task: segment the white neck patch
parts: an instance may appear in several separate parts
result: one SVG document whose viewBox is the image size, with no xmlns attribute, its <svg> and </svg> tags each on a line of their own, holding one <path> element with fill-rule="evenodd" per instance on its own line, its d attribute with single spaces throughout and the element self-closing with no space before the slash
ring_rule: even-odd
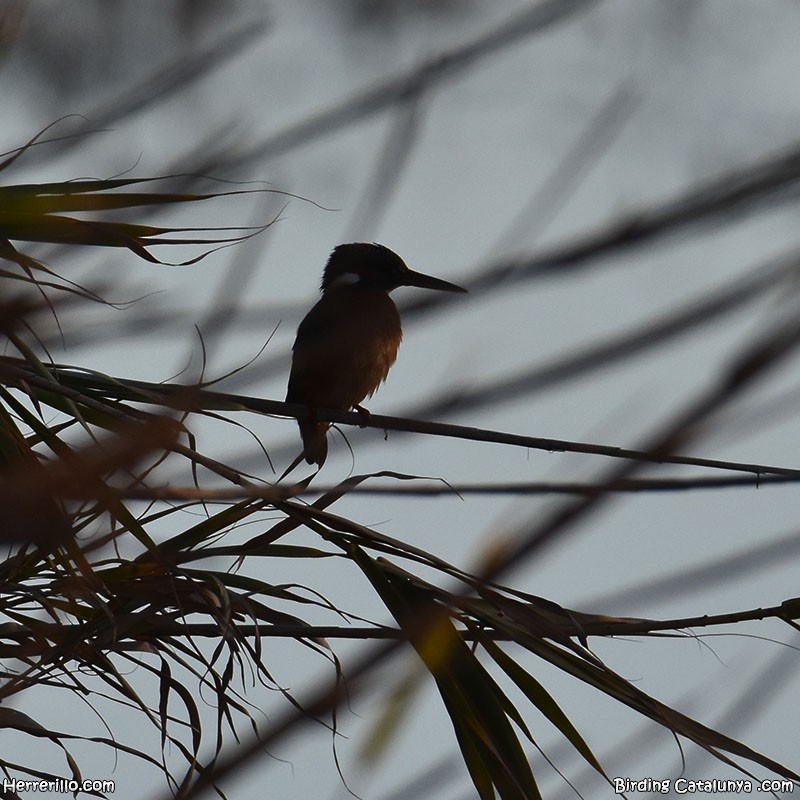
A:
<svg viewBox="0 0 800 800">
<path fill-rule="evenodd" d="M 330 287 L 346 286 L 358 284 L 361 280 L 361 276 L 359 274 L 351 272 L 344 272 L 339 275 L 331 282 Z"/>
</svg>

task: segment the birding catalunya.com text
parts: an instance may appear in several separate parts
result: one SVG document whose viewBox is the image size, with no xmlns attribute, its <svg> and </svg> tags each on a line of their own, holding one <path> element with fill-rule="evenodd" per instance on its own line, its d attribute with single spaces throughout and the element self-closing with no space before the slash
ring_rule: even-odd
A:
<svg viewBox="0 0 800 800">
<path fill-rule="evenodd" d="M 792 781 L 781 779 L 689 779 L 681 777 L 674 779 L 639 778 L 615 777 L 612 782 L 615 793 L 629 795 L 637 792 L 667 794 L 673 792 L 678 795 L 731 794 L 742 794 L 761 793 L 774 794 L 779 792 L 792 794 L 796 785 Z"/>
</svg>

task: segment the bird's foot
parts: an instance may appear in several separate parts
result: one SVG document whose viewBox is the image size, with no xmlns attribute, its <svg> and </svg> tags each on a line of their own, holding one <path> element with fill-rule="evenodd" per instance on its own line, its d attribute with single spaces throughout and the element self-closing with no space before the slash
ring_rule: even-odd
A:
<svg viewBox="0 0 800 800">
<path fill-rule="evenodd" d="M 360 418 L 360 427 L 366 427 L 371 417 L 369 410 L 358 404 L 354 405 L 354 409 L 358 414 Z"/>
</svg>

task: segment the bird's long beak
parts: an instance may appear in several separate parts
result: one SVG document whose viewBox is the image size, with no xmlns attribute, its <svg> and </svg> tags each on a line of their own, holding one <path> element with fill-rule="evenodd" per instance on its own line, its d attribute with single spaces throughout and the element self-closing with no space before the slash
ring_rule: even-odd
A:
<svg viewBox="0 0 800 800">
<path fill-rule="evenodd" d="M 435 290 L 463 293 L 467 293 L 467 290 L 454 284 L 435 277 L 411 270 L 403 273 L 403 285 Z"/>
</svg>

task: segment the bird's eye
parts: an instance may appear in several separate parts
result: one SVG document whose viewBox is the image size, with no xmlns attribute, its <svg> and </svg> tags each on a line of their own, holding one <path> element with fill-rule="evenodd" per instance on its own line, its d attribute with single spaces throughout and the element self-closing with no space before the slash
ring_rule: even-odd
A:
<svg viewBox="0 0 800 800">
<path fill-rule="evenodd" d="M 357 284 L 361 281 L 361 277 L 359 274 L 351 272 L 345 272 L 336 276 L 330 284 L 331 287 L 353 285 Z"/>
</svg>

